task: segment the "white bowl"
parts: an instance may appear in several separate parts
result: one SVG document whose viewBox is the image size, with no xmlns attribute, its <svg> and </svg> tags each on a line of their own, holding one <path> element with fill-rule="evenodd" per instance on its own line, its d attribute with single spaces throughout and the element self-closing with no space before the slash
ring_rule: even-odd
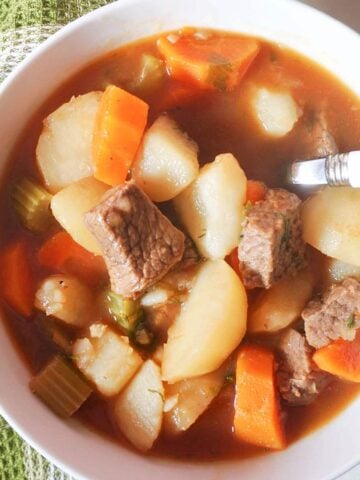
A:
<svg viewBox="0 0 360 480">
<path fill-rule="evenodd" d="M 307 55 L 332 71 L 360 96 L 360 65 L 357 59 L 360 52 L 360 37 L 342 24 L 310 8 L 290 0 L 121 0 L 96 11 L 67 26 L 42 45 L 20 65 L 0 87 L 0 172 L 4 170 L 6 159 L 17 138 L 33 112 L 62 82 L 92 59 L 120 45 L 141 37 L 187 25 L 203 26 L 248 33 L 283 43 Z M 20 359 L 2 323 L 0 323 L 0 412 L 26 440 L 57 465 L 76 477 L 99 480 L 134 479 L 182 480 L 186 477 L 199 480 L 232 479 L 263 480 L 271 478 L 278 480 L 309 480 L 332 479 L 360 461 L 359 435 L 360 415 L 360 398 L 355 401 L 333 421 L 292 445 L 285 451 L 247 460 L 194 464 L 166 459 L 143 457 L 103 438 L 75 421 L 64 422 L 56 417 L 31 394 L 28 387 L 29 372 Z"/>
</svg>

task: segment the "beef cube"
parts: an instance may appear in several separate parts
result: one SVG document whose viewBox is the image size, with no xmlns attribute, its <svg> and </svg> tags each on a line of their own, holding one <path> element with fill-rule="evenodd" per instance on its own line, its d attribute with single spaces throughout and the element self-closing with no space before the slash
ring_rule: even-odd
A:
<svg viewBox="0 0 360 480">
<path fill-rule="evenodd" d="M 174 270 L 178 271 L 189 268 L 195 265 L 199 262 L 201 258 L 192 240 L 185 234 L 184 254 L 182 258 L 179 263 L 175 265 Z"/>
<path fill-rule="evenodd" d="M 331 380 L 331 376 L 325 372 L 318 369 L 311 359 L 313 350 L 308 344 L 304 335 L 293 329 L 289 329 L 282 334 L 278 345 L 279 363 L 277 374 L 277 381 L 281 397 L 289 404 L 295 406 L 306 405 L 312 402 L 324 388 L 328 385 Z"/>
<path fill-rule="evenodd" d="M 305 247 L 302 237 L 300 214 L 301 201 L 296 195 L 281 189 L 268 190 L 265 200 L 256 203 L 251 207 L 246 218 L 239 247 L 239 257 L 241 274 L 246 288 L 250 289 L 260 287 L 268 289 L 284 276 L 293 274 L 305 265 L 304 257 Z"/>
<path fill-rule="evenodd" d="M 126 297 L 132 297 L 136 296 L 159 280 L 182 258 L 184 251 L 184 234 L 176 228 L 172 224 L 137 186 L 132 182 L 128 182 L 111 190 L 106 199 L 85 215 L 85 221 L 88 228 L 98 241 L 103 253 L 110 277 L 112 290 Z"/>
<path fill-rule="evenodd" d="M 309 344 L 316 348 L 320 348 L 339 338 L 347 340 L 354 340 L 356 333 L 356 329 L 360 327 L 360 283 L 356 280 L 352 278 L 347 278 L 339 284 L 332 285 L 324 294 L 321 298 L 310 301 L 302 313 L 302 317 L 305 323 L 305 331 L 307 340 Z"/>
</svg>

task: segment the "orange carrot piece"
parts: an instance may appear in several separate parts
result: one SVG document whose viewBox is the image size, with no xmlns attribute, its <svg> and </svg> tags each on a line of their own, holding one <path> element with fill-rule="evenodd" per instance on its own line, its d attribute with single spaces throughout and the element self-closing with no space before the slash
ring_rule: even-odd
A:
<svg viewBox="0 0 360 480">
<path fill-rule="evenodd" d="M 236 370 L 236 382 L 235 415 L 234 422 L 235 434 L 240 440 L 263 447 L 274 449 L 281 449 L 285 447 L 285 437 L 281 420 L 279 402 L 275 387 L 274 370 L 274 355 L 271 351 L 256 345 L 247 345 L 242 347 L 238 355 Z"/>
<path fill-rule="evenodd" d="M 259 201 L 264 200 L 266 193 L 267 189 L 264 183 L 259 181 L 252 180 L 248 180 L 247 183 L 247 190 L 246 197 L 247 201 L 251 203 L 255 203 Z"/>
<path fill-rule="evenodd" d="M 79 245 L 72 238 L 67 232 L 62 231 L 57 233 L 45 242 L 41 247 L 37 254 L 38 263 L 42 266 L 47 267 L 63 273 L 73 274 L 91 286 L 96 286 L 107 279 L 107 271 L 105 263 L 102 257 L 96 256 Z"/>
<path fill-rule="evenodd" d="M 241 276 L 240 267 L 238 253 L 238 247 L 232 250 L 232 252 L 228 255 L 227 255 L 225 259 L 227 262 L 233 269 L 238 275 L 240 278 Z"/>
<path fill-rule="evenodd" d="M 159 38 L 157 45 L 160 52 L 165 59 L 167 66 L 170 71 L 172 77 L 181 81 L 191 81 L 203 89 L 209 89 L 232 90 L 239 82 L 245 74 L 258 53 L 260 48 L 258 40 L 247 38 L 222 37 L 224 38 L 212 37 L 205 39 L 197 39 L 193 36 L 186 35 L 180 37 L 174 44 L 166 37 Z"/>
<path fill-rule="evenodd" d="M 340 339 L 316 351 L 313 356 L 313 360 L 320 369 L 346 380 L 358 383 L 360 382 L 360 329 L 353 341 L 347 341 Z"/>
<path fill-rule="evenodd" d="M 19 241 L 6 248 L 2 253 L 0 257 L 1 285 L 1 289 L 4 300 L 15 310 L 22 315 L 27 317 L 31 315 L 33 308 L 35 292 L 34 285 L 34 279 L 25 242 Z"/>
<path fill-rule="evenodd" d="M 97 116 L 92 143 L 94 167 L 94 176 L 99 180 L 110 185 L 116 185 L 125 181 L 130 167 L 133 161 L 142 138 L 146 125 L 149 106 L 141 99 L 115 86 L 111 85 L 106 88 L 102 97 Z"/>
</svg>

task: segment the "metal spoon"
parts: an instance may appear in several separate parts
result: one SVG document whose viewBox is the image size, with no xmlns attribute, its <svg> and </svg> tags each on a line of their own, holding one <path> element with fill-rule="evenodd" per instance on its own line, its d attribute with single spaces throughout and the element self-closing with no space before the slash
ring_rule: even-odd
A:
<svg viewBox="0 0 360 480">
<path fill-rule="evenodd" d="M 356 187 L 360 187 L 360 151 L 351 151 L 353 152 L 341 153 L 327 156 L 323 158 L 295 162 L 290 165 L 287 175 L 287 180 L 289 184 L 309 186 L 314 185 L 347 186 Z"/>
</svg>

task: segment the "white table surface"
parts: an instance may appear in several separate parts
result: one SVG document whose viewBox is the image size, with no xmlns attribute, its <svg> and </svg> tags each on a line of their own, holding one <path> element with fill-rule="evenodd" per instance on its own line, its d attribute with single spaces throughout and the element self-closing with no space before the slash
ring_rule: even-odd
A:
<svg viewBox="0 0 360 480">
<path fill-rule="evenodd" d="M 338 19 L 360 33 L 360 0 L 301 0 L 302 2 L 315 7 L 320 10 L 321 10 Z M 360 480 L 360 464 L 350 471 L 338 478 L 338 480 Z M 360 440 L 359 442 L 359 451 L 360 449 Z M 360 56 L 358 57 L 360 62 Z M 307 480 L 311 479 L 303 479 Z"/>
</svg>

